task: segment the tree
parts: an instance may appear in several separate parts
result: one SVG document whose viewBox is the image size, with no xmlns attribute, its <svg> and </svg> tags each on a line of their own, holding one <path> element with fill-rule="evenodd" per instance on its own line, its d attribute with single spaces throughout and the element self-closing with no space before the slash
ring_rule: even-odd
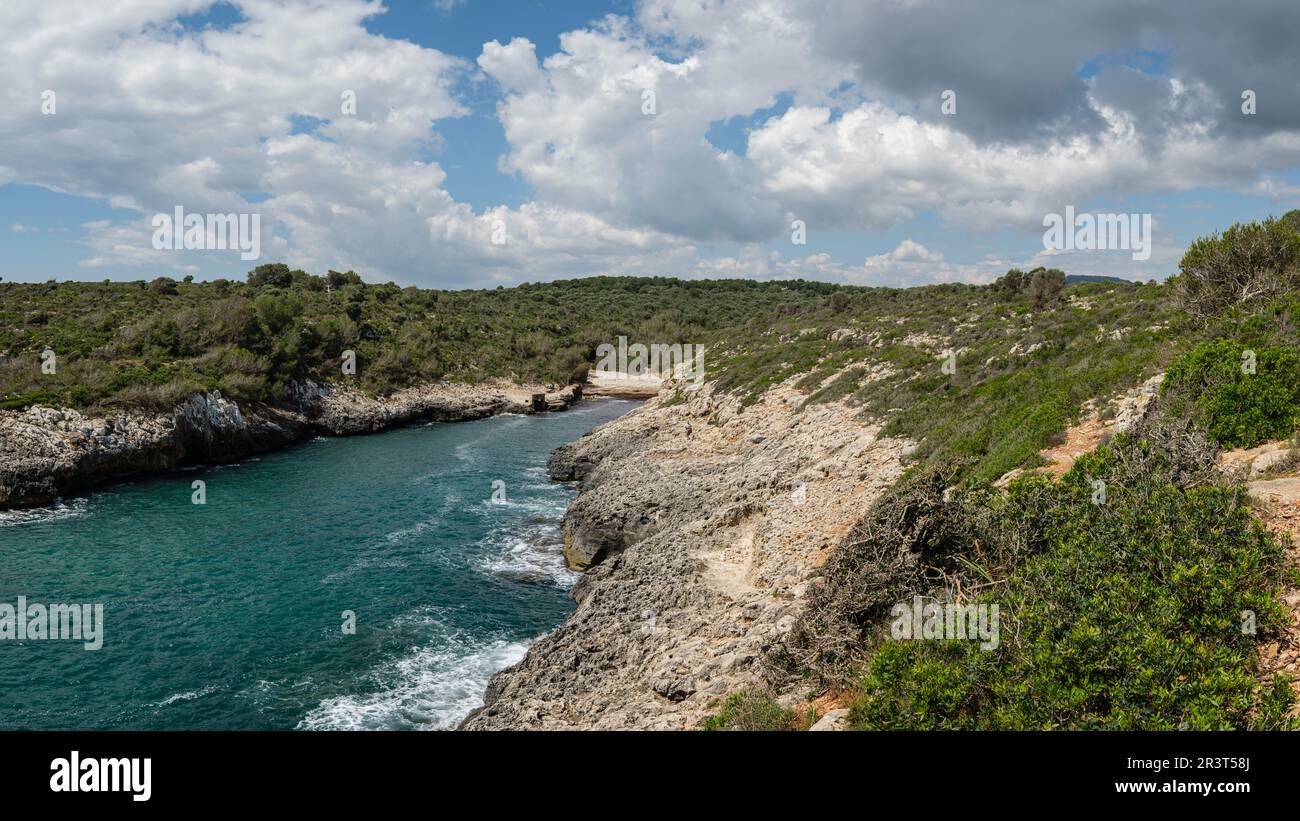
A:
<svg viewBox="0 0 1300 821">
<path fill-rule="evenodd" d="M 1034 311 L 1040 311 L 1054 304 L 1059 298 L 1064 286 L 1065 275 L 1063 271 L 1054 268 L 1050 269 L 1041 266 L 1028 272 L 1013 268 L 993 283 L 991 287 L 999 294 L 1008 298 L 1016 298 L 1023 295 L 1029 297 Z"/>
<path fill-rule="evenodd" d="M 1190 246 L 1180 262 L 1180 274 L 1175 281 L 1177 291 L 1185 309 L 1194 316 L 1203 319 L 1215 316 L 1233 306 L 1275 296 L 1300 284 L 1300 211 L 1291 211 L 1279 219 L 1270 217 L 1262 222 L 1238 223 L 1219 234 L 1199 238 Z"/>
<path fill-rule="evenodd" d="M 275 336 L 289 327 L 295 318 L 301 314 L 303 310 L 302 304 L 290 294 L 279 296 L 272 294 L 262 294 L 255 299 L 254 305 L 258 318 L 270 336 Z"/>
<path fill-rule="evenodd" d="M 269 263 L 258 266 L 248 273 L 248 284 L 255 287 L 267 286 L 271 287 L 288 288 L 293 284 L 293 273 L 288 266 L 282 263 Z"/>
<path fill-rule="evenodd" d="M 1009 297 L 1019 296 L 1025 286 L 1026 273 L 1014 267 L 1001 277 L 992 283 L 991 287 L 1000 294 Z"/>
<path fill-rule="evenodd" d="M 151 281 L 148 288 L 155 294 L 169 296 L 178 294 L 177 284 L 174 280 L 168 277 L 158 277 Z"/>
<path fill-rule="evenodd" d="M 344 272 L 329 270 L 325 277 L 326 285 L 330 291 L 338 290 L 349 284 L 363 285 L 364 284 L 359 275 L 352 271 Z"/>
<path fill-rule="evenodd" d="M 1034 311 L 1041 311 L 1054 304 L 1058 301 L 1063 290 L 1065 277 L 1064 272 L 1058 269 L 1049 269 L 1040 267 L 1030 272 L 1027 289 Z"/>
</svg>

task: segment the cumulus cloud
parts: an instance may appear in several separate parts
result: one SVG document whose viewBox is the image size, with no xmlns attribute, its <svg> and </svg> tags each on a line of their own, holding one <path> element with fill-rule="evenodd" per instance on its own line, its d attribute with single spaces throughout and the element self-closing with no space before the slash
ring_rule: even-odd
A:
<svg viewBox="0 0 1300 821">
<path fill-rule="evenodd" d="M 1226 98 L 1217 60 L 1202 51 L 1173 59 L 1173 39 L 1201 43 L 1217 10 L 1195 3 L 1186 20 L 1143 6 L 1125 16 L 1126 5 L 1041 4 L 1023 15 L 991 25 L 978 10 L 959 2 L 723 2 L 711 0 L 649 0 L 640 4 L 634 28 L 619 17 L 562 39 L 563 51 L 537 64 L 532 43 L 489 44 L 479 62 L 508 92 L 499 112 L 512 148 L 503 163 L 549 200 L 700 242 L 718 239 L 746 243 L 777 239 L 793 217 L 815 229 L 884 230 L 927 212 L 969 232 L 1040 231 L 1043 215 L 1112 192 L 1176 192 L 1207 186 L 1258 192 L 1268 171 L 1300 164 L 1300 131 L 1285 117 L 1235 130 L 1237 92 Z M 714 148 L 704 139 L 712 123 L 761 111 L 783 93 L 795 99 L 787 110 L 753 126 L 742 155 Z M 1265 45 L 1258 66 L 1294 70 L 1298 61 L 1267 30 L 1267 8 L 1241 14 L 1243 50 L 1258 37 Z M 944 117 L 939 110 L 940 92 L 958 88 L 958 114 Z M 648 89 L 660 110 L 645 118 L 637 104 Z M 1290 97 L 1270 81 L 1269 98 L 1282 103 Z M 1267 190 L 1288 193 L 1285 182 Z M 737 256 L 718 259 L 734 267 Z M 754 275 L 765 270 L 754 257 Z"/>
<path fill-rule="evenodd" d="M 923 120 L 949 120 L 951 127 L 978 138 L 1020 143 L 1026 139 L 1101 134 L 1107 126 L 1092 104 L 1090 79 L 1127 66 L 1163 71 L 1187 85 L 1203 85 L 1221 112 L 1206 124 L 1218 131 L 1245 133 L 1300 128 L 1300 89 L 1294 81 L 1297 66 L 1294 45 L 1300 37 L 1300 18 L 1290 0 L 1255 0 L 1226 7 L 1215 0 L 1185 0 L 1176 4 L 1111 0 L 1036 2 L 990 19 L 988 7 L 959 0 L 796 0 L 797 13 L 809 23 L 818 52 L 852 63 L 859 83 L 873 95 L 904 111 L 914 107 Z M 1242 90 L 1251 89 L 1271 102 L 1271 111 L 1252 120 L 1236 116 Z M 957 92 L 958 115 L 944 119 L 939 96 L 947 88 Z"/>
<path fill-rule="evenodd" d="M 932 252 L 919 243 L 909 239 L 905 239 L 891 252 L 880 258 L 893 261 L 914 262 L 935 262 L 943 259 L 943 254 L 939 252 Z"/>
<path fill-rule="evenodd" d="M 1031 229 L 1041 224 L 1042 215 L 1114 190 L 1182 191 L 1204 186 L 1240 187 L 1260 177 L 1260 168 L 1284 168 L 1300 162 L 1300 132 L 1278 132 L 1242 138 L 1208 135 L 1191 126 L 1165 133 L 1161 150 L 1148 150 L 1128 119 L 1106 108 L 1097 109 L 1109 127 L 1102 136 L 1031 144 L 979 143 L 967 135 L 870 102 L 835 117 L 829 109 L 794 107 L 749 135 L 749 156 L 763 172 L 764 186 L 797 213 L 809 215 L 825 226 L 885 229 L 911 218 L 919 211 L 932 211 L 954 224 L 982 232 L 1013 226 Z"/>
<path fill-rule="evenodd" d="M 487 45 L 478 63 L 507 93 L 498 110 L 511 150 L 503 161 L 503 170 L 520 175 L 542 199 L 691 240 L 751 240 L 769 237 L 781 226 L 783 215 L 777 203 L 762 194 L 754 167 L 742 159 L 713 147 L 703 138 L 710 122 L 733 113 L 732 102 L 719 98 L 698 55 L 674 63 L 659 58 L 643 39 L 629 32 L 627 22 L 613 17 L 591 31 L 572 32 L 561 37 L 562 51 L 538 65 L 533 44 L 521 39 Z"/>
<path fill-rule="evenodd" d="M 1300 92 L 1295 51 L 1300 19 L 1283 0 L 1255 0 L 1228 8 L 1200 0 L 1169 7 L 1111 0 L 1090 3 L 1042 2 L 991 22 L 984 11 L 960 0 L 642 0 L 626 16 L 610 15 L 561 36 L 559 52 L 545 56 L 525 37 L 484 43 L 474 62 L 366 31 L 366 19 L 384 11 L 380 0 L 233 0 L 243 17 L 234 25 L 190 31 L 177 19 L 211 9 L 214 0 L 124 0 L 87 6 L 77 0 L 8 0 L 0 8 L 0 75 L 0 183 L 26 183 L 101 201 L 139 216 L 84 224 L 85 266 L 102 269 L 194 265 L 149 247 L 149 217 L 181 205 L 189 212 L 261 212 L 264 256 L 312 269 L 353 268 L 373 278 L 457 286 L 593 273 L 640 273 L 820 278 L 896 284 L 991 278 L 997 256 L 963 264 L 909 240 L 858 265 L 821 253 L 789 258 L 777 250 L 797 218 L 814 234 L 836 231 L 870 235 L 928 214 L 969 235 L 1016 230 L 1034 255 L 1043 215 L 1098 197 L 1215 187 L 1278 201 L 1294 200 L 1298 188 L 1281 173 L 1300 165 Z M 437 152 L 439 124 L 469 114 L 464 88 L 491 83 L 506 144 L 498 168 L 528 186 L 524 205 L 475 208 L 451 196 Z M 742 122 L 740 145 L 710 142 L 715 126 Z M 1240 92 L 1256 91 L 1258 114 L 1240 115 Z M 944 89 L 956 91 L 956 114 L 939 110 Z M 44 91 L 54 92 L 55 114 L 41 112 Z"/>
<path fill-rule="evenodd" d="M 86 233 L 82 243 L 92 249 L 93 255 L 82 260 L 79 266 L 93 269 L 119 265 L 136 266 L 152 266 L 164 270 L 176 270 L 192 273 L 199 269 L 190 262 L 183 262 L 169 251 L 159 250 L 152 247 L 152 228 L 145 226 L 116 224 L 108 220 L 96 220 L 81 225 Z"/>
<path fill-rule="evenodd" d="M 308 256 L 312 236 L 299 235 L 303 210 L 339 214 L 375 203 L 375 180 L 347 175 L 348 161 L 369 158 L 368 169 L 394 171 L 409 164 L 412 148 L 429 138 L 430 122 L 464 113 L 450 91 L 461 62 L 437 52 L 368 35 L 360 24 L 379 4 L 357 0 L 284 2 L 244 0 L 238 4 L 246 20 L 230 28 L 185 32 L 174 22 L 177 15 L 197 13 L 212 4 L 193 0 L 133 0 L 91 7 L 66 0 L 16 0 L 0 7 L 0 27 L 24 34 L 0 47 L 0 71 L 21 80 L 1 87 L 0 142 L 10 181 L 32 183 L 62 192 L 102 199 L 139 213 L 141 218 L 108 234 L 105 225 L 89 225 L 88 242 L 99 251 L 88 266 L 138 265 L 155 257 L 132 247 L 130 236 L 144 235 L 151 215 L 183 206 L 188 212 L 260 212 L 289 237 L 290 253 Z M 314 117 L 326 123 L 317 135 L 302 139 L 315 145 L 295 156 L 290 135 L 296 117 Z M 419 222 L 417 214 L 398 211 L 410 202 L 388 201 L 387 218 Z M 342 116 L 343 93 L 355 94 L 356 116 Z M 292 161 L 303 153 L 314 153 L 316 165 L 305 172 Z M 53 92 L 54 114 L 43 114 L 39 106 L 45 90 Z M 258 191 L 274 195 L 264 203 L 247 198 Z M 421 189 L 417 178 L 407 188 Z"/>
</svg>

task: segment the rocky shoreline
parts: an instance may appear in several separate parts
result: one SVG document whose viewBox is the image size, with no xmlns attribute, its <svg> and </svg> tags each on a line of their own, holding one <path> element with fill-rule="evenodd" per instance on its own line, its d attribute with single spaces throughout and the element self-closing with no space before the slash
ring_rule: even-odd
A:
<svg viewBox="0 0 1300 821">
<path fill-rule="evenodd" d="M 183 465 L 228 463 L 320 436 L 366 435 L 418 420 L 454 422 L 478 419 L 501 413 L 531 413 L 563 409 L 581 397 L 581 386 L 571 385 L 559 390 L 503 382 L 474 385 L 436 383 L 410 388 L 378 400 L 346 387 L 324 386 L 309 382 L 291 385 L 291 400 L 281 405 L 239 405 L 216 392 L 195 395 L 168 413 L 125 412 L 108 416 L 86 416 L 74 410 L 36 406 L 22 411 L 0 411 L 0 509 L 48 505 L 60 497 L 109 482 L 166 471 Z"/>
<path fill-rule="evenodd" d="M 555 451 L 548 466 L 552 479 L 581 483 L 564 521 L 565 555 L 571 567 L 587 571 L 571 593 L 578 606 L 562 626 L 536 641 L 521 662 L 493 676 L 483 706 L 464 720 L 463 729 L 690 729 L 713 712 L 727 694 L 763 684 L 762 653 L 789 630 L 821 564 L 875 498 L 898 478 L 914 444 L 880 436 L 880 426 L 841 403 L 804 405 L 805 396 L 788 384 L 769 389 L 757 404 L 744 408 L 738 398 L 717 396 L 707 384 L 682 403 L 670 386 L 646 404 Z M 792 703 L 805 694 L 779 694 Z"/>
<path fill-rule="evenodd" d="M 880 436 L 880 425 L 842 403 L 808 404 L 792 383 L 770 388 L 757 404 L 745 407 L 738 398 L 715 394 L 711 384 L 686 394 L 670 383 L 644 405 L 555 451 L 547 467 L 552 480 L 579 482 L 579 493 L 564 517 L 564 554 L 571 568 L 586 571 L 571 593 L 578 606 L 563 625 L 536 641 L 522 661 L 492 677 L 482 707 L 464 720 L 464 729 L 689 729 L 716 710 L 723 697 L 764 683 L 762 655 L 788 631 L 822 563 L 876 497 L 898 478 L 914 444 Z M 420 420 L 457 421 L 560 409 L 582 397 L 579 385 L 549 392 L 532 386 L 432 384 L 377 399 L 343 388 L 308 384 L 295 386 L 291 401 L 279 406 L 241 406 L 215 393 L 194 396 L 170 413 L 87 417 L 74 411 L 40 408 L 0 413 L 0 508 L 38 505 L 106 482 L 163 471 L 185 464 L 230 462 L 317 436 L 362 435 Z M 791 704 L 805 694 L 780 693 Z"/>
</svg>

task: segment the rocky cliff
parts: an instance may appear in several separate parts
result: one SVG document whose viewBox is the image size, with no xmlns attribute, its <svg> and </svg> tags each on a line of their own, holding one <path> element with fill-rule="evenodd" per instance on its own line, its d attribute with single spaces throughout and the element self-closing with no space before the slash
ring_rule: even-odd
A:
<svg viewBox="0 0 1300 821">
<path fill-rule="evenodd" d="M 65 494 L 116 479 L 167 470 L 184 464 L 230 462 L 318 435 L 351 435 L 371 433 L 416 420 L 461 421 L 507 412 L 534 413 L 533 395 L 545 394 L 544 408 L 565 407 L 581 394 L 576 385 L 546 394 L 546 388 L 505 383 L 478 385 L 439 383 L 410 388 L 379 400 L 346 388 L 321 386 L 309 382 L 293 385 L 290 400 L 279 406 L 255 405 L 242 407 L 217 393 L 196 395 L 166 414 L 125 413 L 90 417 L 71 409 L 33 407 L 21 412 L 0 412 L 0 508 L 47 504 Z"/>
<path fill-rule="evenodd" d="M 670 387 L 645 405 L 556 452 L 549 465 L 553 479 L 581 481 L 580 492 L 564 518 L 565 552 L 571 566 L 587 571 L 572 593 L 579 606 L 562 626 L 534 644 L 523 661 L 492 678 L 483 707 L 464 721 L 465 729 L 586 728 L 689 728 L 714 709 L 719 698 L 760 681 L 759 654 L 792 625 L 797 607 L 821 563 L 875 497 L 898 478 L 912 443 L 881 437 L 879 426 L 842 404 L 803 405 L 805 396 L 786 384 L 768 391 L 758 404 L 743 408 L 737 399 L 716 396 L 708 384 L 680 403 Z"/>
</svg>

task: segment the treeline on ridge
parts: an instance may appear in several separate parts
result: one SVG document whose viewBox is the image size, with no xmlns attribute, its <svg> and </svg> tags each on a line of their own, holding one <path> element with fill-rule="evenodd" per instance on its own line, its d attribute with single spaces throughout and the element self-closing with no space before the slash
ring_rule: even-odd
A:
<svg viewBox="0 0 1300 821">
<path fill-rule="evenodd" d="M 197 391 L 216 390 L 239 401 L 272 402 L 285 398 L 290 380 L 339 381 L 342 352 L 352 350 L 358 357 L 357 387 L 377 395 L 431 380 L 477 381 L 493 377 L 560 384 L 582 378 L 599 344 L 615 342 L 619 335 L 646 342 L 701 342 L 720 329 L 783 310 L 796 311 L 824 302 L 839 286 L 823 283 L 621 277 L 596 277 L 484 290 L 438 290 L 367 283 L 352 271 L 316 276 L 278 263 L 251 270 L 246 281 L 185 281 L 0 283 L 0 407 L 14 409 L 36 404 L 96 409 L 167 409 Z M 42 373 L 41 354 L 47 348 L 56 355 L 56 373 Z"/>
</svg>

